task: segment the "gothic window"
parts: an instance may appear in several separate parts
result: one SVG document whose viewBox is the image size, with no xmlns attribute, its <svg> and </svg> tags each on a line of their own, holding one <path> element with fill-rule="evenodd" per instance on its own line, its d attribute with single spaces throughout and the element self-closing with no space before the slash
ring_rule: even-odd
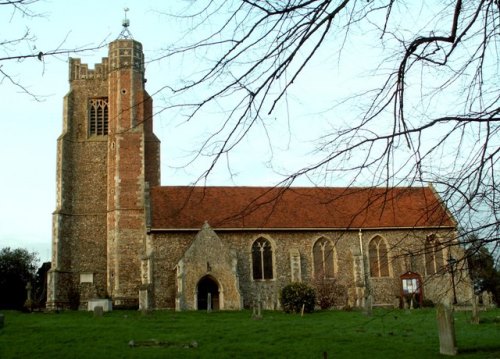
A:
<svg viewBox="0 0 500 359">
<path fill-rule="evenodd" d="M 108 98 L 94 98 L 89 100 L 89 135 L 108 135 Z"/>
<path fill-rule="evenodd" d="M 444 253 L 442 245 L 436 237 L 432 235 L 428 237 L 426 241 L 424 250 L 426 273 L 428 275 L 432 275 L 440 272 L 444 270 Z"/>
<path fill-rule="evenodd" d="M 320 279 L 333 278 L 335 274 L 334 267 L 334 248 L 330 240 L 323 238 L 319 238 L 315 243 L 313 247 L 313 258 L 315 278 Z"/>
<path fill-rule="evenodd" d="M 370 241 L 369 246 L 369 255 L 370 273 L 372 277 L 388 277 L 389 275 L 388 252 L 386 244 L 384 240 L 379 235 Z"/>
<path fill-rule="evenodd" d="M 264 280 L 273 278 L 273 271 L 272 248 L 271 243 L 267 240 L 263 238 L 259 238 L 253 243 L 252 248 L 252 256 L 253 278 L 255 280 Z"/>
</svg>

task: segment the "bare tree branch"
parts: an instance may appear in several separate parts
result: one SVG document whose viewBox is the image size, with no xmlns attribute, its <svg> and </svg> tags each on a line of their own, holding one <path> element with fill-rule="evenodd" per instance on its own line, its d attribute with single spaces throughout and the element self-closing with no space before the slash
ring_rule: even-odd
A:
<svg viewBox="0 0 500 359">
<path fill-rule="evenodd" d="M 415 3 L 403 0 L 368 1 L 332 0 L 242 1 L 207 1 L 194 16 L 184 15 L 199 26 L 215 16 L 220 26 L 201 40 L 172 49 L 156 60 L 202 50 L 209 56 L 206 68 L 172 91 L 177 101 L 165 107 L 186 110 L 187 121 L 197 121 L 215 103 L 223 103 L 225 118 L 205 139 L 192 160 L 208 156 L 212 161 L 198 180 L 206 181 L 221 158 L 228 160 L 230 154 L 257 126 L 261 126 L 272 139 L 272 135 L 264 119 L 290 105 L 284 100 L 323 53 L 343 54 L 346 49 L 356 49 L 355 32 L 377 34 L 374 46 L 385 50 L 383 59 L 363 58 L 365 63 L 372 63 L 375 85 L 337 101 L 343 112 L 332 111 L 331 129 L 317 139 L 310 162 L 286 175 L 279 185 L 288 186 L 301 177 L 333 181 L 341 176 L 354 185 L 361 183 L 387 186 L 433 183 L 448 207 L 460 224 L 464 237 L 476 233 L 488 243 L 498 243 L 500 211 L 497 174 L 500 156 L 500 97 L 496 80 L 500 74 L 497 43 L 500 32 L 500 6 L 497 0 L 452 0 Z M 417 19 L 413 28 L 403 19 Z"/>
</svg>

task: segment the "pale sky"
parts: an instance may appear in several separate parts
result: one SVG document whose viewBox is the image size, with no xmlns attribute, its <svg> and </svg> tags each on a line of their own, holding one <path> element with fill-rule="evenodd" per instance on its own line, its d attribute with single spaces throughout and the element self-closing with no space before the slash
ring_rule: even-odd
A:
<svg viewBox="0 0 500 359">
<path fill-rule="evenodd" d="M 0 124 L 3 137 L 0 161 L 2 172 L 0 179 L 0 247 L 21 247 L 38 252 L 42 261 L 50 260 L 52 212 L 55 208 L 55 181 L 56 141 L 62 130 L 62 99 L 69 89 L 68 76 L 68 54 L 56 57 L 46 57 L 43 62 L 33 59 L 18 61 L 1 62 L 2 69 L 33 93 L 40 96 L 41 101 L 37 102 L 4 79 L 0 87 L 0 96 L 2 100 L 2 113 Z M 130 6 L 131 31 L 135 39 L 143 43 L 147 58 L 155 50 L 167 45 L 172 41 L 167 28 L 160 23 L 159 16 L 150 10 L 158 7 L 163 1 L 138 1 L 132 4 L 122 1 L 86 1 L 42 0 L 29 8 L 42 16 L 33 18 L 24 17 L 19 13 L 13 13 L 9 6 L 0 6 L 0 20 L 2 24 L 1 40 L 17 38 L 28 29 L 36 39 L 31 43 L 37 48 L 31 48 L 23 43 L 13 47 L 18 54 L 38 53 L 59 47 L 66 48 L 93 47 L 103 42 L 107 43 L 116 39 L 121 30 L 121 22 L 124 15 L 123 7 Z M 73 57 L 79 57 L 91 66 L 107 55 L 107 47 L 96 51 L 69 55 Z M 148 75 L 151 79 L 154 75 L 152 70 Z"/>
<path fill-rule="evenodd" d="M 135 39 L 143 44 L 146 61 L 147 90 L 153 96 L 155 116 L 155 132 L 162 142 L 162 185 L 186 185 L 194 182 L 205 168 L 203 159 L 193 164 L 185 165 L 202 139 L 223 116 L 225 108 L 211 108 L 204 121 L 184 123 L 182 114 L 178 111 L 161 111 L 171 93 L 165 90 L 157 92 L 166 85 L 175 87 L 187 76 L 203 69 L 199 58 L 187 56 L 151 62 L 183 37 L 182 29 L 189 29 L 189 20 L 166 17 L 157 12 L 172 7 L 177 11 L 189 5 L 191 1 L 94 1 L 41 0 L 30 8 L 43 16 L 31 18 L 12 12 L 10 7 L 0 6 L 1 40 L 17 38 L 28 29 L 35 38 L 29 46 L 23 43 L 11 47 L 11 53 L 26 54 L 55 49 L 59 46 L 67 49 L 97 46 L 115 40 L 120 33 L 124 7 L 129 7 L 130 31 Z M 18 61 L 0 62 L 1 68 L 31 92 L 39 96 L 39 102 L 4 79 L 0 84 L 0 97 L 2 101 L 2 113 L 0 127 L 3 139 L 0 160 L 2 172 L 0 179 L 0 247 L 26 248 L 39 253 L 42 262 L 50 260 L 52 212 L 55 208 L 56 141 L 62 130 L 62 111 L 63 97 L 69 91 L 68 74 L 68 55 L 46 57 L 41 61 L 35 58 Z M 359 48 L 343 50 L 341 60 L 337 51 L 325 51 L 316 58 L 301 81 L 297 81 L 286 101 L 285 109 L 276 112 L 266 120 L 270 134 L 265 132 L 262 126 L 255 129 L 230 159 L 231 177 L 223 160 L 210 179 L 209 184 L 224 185 L 272 185 L 282 179 L 281 175 L 300 167 L 313 155 L 315 138 L 328 130 L 332 118 L 341 119 L 341 113 L 326 112 L 332 105 L 331 98 L 339 100 L 354 88 L 363 88 L 370 80 L 366 67 L 371 57 L 380 55 L 382 49 L 374 48 L 364 33 L 352 31 Z M 69 55 L 80 58 L 91 67 L 107 54 L 107 46 L 95 51 Z M 311 185 L 306 178 L 296 184 Z M 341 180 L 326 185 L 346 185 Z M 273 143 L 273 152 L 269 148 L 267 135 Z"/>
<path fill-rule="evenodd" d="M 0 122 L 3 139 L 0 161 L 2 172 L 0 179 L 0 247 L 24 248 L 38 252 L 42 261 L 50 260 L 52 212 L 55 208 L 56 141 L 62 130 L 62 111 L 63 97 L 69 90 L 68 75 L 68 54 L 55 57 L 46 57 L 42 62 L 35 58 L 19 61 L 1 62 L 2 69 L 31 92 L 39 96 L 39 102 L 4 79 L 0 87 L 0 95 L 2 99 L 2 116 Z M 86 1 L 42 0 L 31 7 L 32 11 L 41 15 L 31 19 L 17 12 L 13 14 L 10 7 L 0 6 L 0 20 L 3 25 L 2 40 L 20 37 L 27 29 L 37 39 L 31 42 L 32 48 L 24 43 L 12 47 L 15 54 L 27 54 L 54 49 L 59 46 L 66 49 L 92 47 L 112 41 L 119 36 L 125 7 L 129 8 L 130 30 L 134 38 L 142 43 L 147 61 L 159 56 L 160 50 L 171 46 L 178 36 L 175 20 L 168 21 L 156 11 L 168 8 L 165 1 Z M 200 175 L 202 169 L 194 167 L 182 168 L 188 155 L 195 150 L 196 139 L 207 130 L 197 125 L 197 132 L 190 127 L 179 126 L 180 118 L 172 119 L 177 114 L 169 112 L 155 116 L 155 132 L 162 142 L 162 184 L 190 184 Z M 196 68 L 196 62 L 185 58 L 182 64 L 171 64 L 167 61 L 146 64 L 147 90 L 152 94 L 165 84 L 173 85 L 178 79 L 178 66 L 184 66 L 188 72 Z M 245 168 L 254 165 L 262 167 L 245 173 L 238 172 L 242 178 L 236 184 L 257 185 L 272 184 L 276 179 L 270 175 L 254 180 L 258 171 L 265 171 L 264 157 L 255 145 L 252 150 L 253 158 L 247 158 Z M 92 68 L 107 55 L 107 46 L 99 50 L 69 55 L 73 57 L 79 57 Z M 214 183 L 231 185 L 226 172 L 213 179 Z M 166 93 L 153 97 L 156 111 L 160 110 Z M 178 7 L 188 6 L 189 2 L 179 1 Z"/>
</svg>

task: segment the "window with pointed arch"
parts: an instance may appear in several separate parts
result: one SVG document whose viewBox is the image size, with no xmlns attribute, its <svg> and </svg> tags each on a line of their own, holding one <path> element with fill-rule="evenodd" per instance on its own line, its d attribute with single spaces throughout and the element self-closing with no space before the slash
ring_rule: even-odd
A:
<svg viewBox="0 0 500 359">
<path fill-rule="evenodd" d="M 257 238 L 252 245 L 252 257 L 253 279 L 256 280 L 264 280 L 273 279 L 273 268 L 272 247 L 270 241 L 264 238 Z"/>
<path fill-rule="evenodd" d="M 431 275 L 443 272 L 445 268 L 443 247 L 439 240 L 437 239 L 435 235 L 431 235 L 427 237 L 425 244 L 424 253 L 426 273 L 427 275 Z"/>
<path fill-rule="evenodd" d="M 387 246 L 383 238 L 379 236 L 376 236 L 370 241 L 369 246 L 369 255 L 370 273 L 371 277 L 389 277 L 389 272 L 388 253 Z"/>
<path fill-rule="evenodd" d="M 313 246 L 313 254 L 314 274 L 316 279 L 323 279 L 334 278 L 335 274 L 335 252 L 334 247 L 332 243 L 329 239 L 323 237 L 318 239 Z"/>
<path fill-rule="evenodd" d="M 89 100 L 89 125 L 88 127 L 89 135 L 98 135 L 103 136 L 108 134 L 108 98 L 93 98 Z"/>
</svg>

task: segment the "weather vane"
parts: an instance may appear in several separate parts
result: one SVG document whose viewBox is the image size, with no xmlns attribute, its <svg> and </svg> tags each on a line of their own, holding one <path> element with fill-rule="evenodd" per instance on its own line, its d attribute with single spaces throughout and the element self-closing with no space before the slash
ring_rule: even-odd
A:
<svg viewBox="0 0 500 359">
<path fill-rule="evenodd" d="M 128 29 L 129 25 L 130 27 L 130 22 L 128 18 L 127 17 L 127 13 L 129 10 L 129 8 L 125 6 L 124 11 L 125 15 L 123 21 L 122 19 L 122 24 L 123 28 L 121 32 L 118 37 L 119 38 L 128 39 L 133 37 Z"/>
</svg>

